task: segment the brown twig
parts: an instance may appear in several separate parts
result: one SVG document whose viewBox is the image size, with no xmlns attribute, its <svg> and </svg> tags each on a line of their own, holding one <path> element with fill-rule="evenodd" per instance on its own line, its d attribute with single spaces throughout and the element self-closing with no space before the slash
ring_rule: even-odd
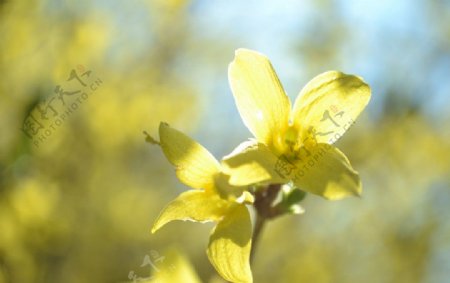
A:
<svg viewBox="0 0 450 283">
<path fill-rule="evenodd" d="M 273 184 L 262 190 L 256 192 L 255 195 L 254 207 L 256 211 L 256 216 L 255 225 L 252 238 L 252 246 L 251 250 L 250 261 L 253 262 L 255 253 L 260 236 L 263 229 L 265 225 L 267 220 L 276 217 L 281 213 L 274 207 L 272 205 L 281 189 L 281 184 Z"/>
</svg>

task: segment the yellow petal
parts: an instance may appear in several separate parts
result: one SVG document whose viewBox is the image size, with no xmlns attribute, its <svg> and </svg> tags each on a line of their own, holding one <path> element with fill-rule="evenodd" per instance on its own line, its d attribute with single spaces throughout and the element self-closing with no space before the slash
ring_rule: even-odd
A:
<svg viewBox="0 0 450 283">
<path fill-rule="evenodd" d="M 249 262 L 251 246 L 252 227 L 249 213 L 247 209 L 244 205 L 236 205 L 224 218 L 216 227 L 211 236 L 207 251 L 208 258 L 219 274 L 228 281 L 243 283 L 252 283 L 252 275 Z"/>
<path fill-rule="evenodd" d="M 237 49 L 234 60 L 229 66 L 228 74 L 230 86 L 232 90 L 236 104 L 242 119 L 247 127 L 260 142 L 270 145 L 280 139 L 276 134 L 288 126 L 288 122 L 290 110 L 290 102 L 268 58 L 257 52 L 245 49 Z"/>
<path fill-rule="evenodd" d="M 178 220 L 200 222 L 219 221 L 227 212 L 230 206 L 230 203 L 222 199 L 217 194 L 201 191 L 191 190 L 181 194 L 174 200 L 166 206 L 154 224 L 151 232 L 154 233 L 167 223 L 174 220 Z"/>
<path fill-rule="evenodd" d="M 216 175 L 215 182 L 215 190 L 219 196 L 223 199 L 234 202 L 240 202 L 247 187 L 243 186 L 239 186 L 231 185 L 229 181 L 230 177 L 231 176 L 221 173 Z"/>
<path fill-rule="evenodd" d="M 153 269 L 154 274 L 149 280 L 144 282 L 155 283 L 171 283 L 175 282 L 192 283 L 202 283 L 198 276 L 195 270 L 186 258 L 186 257 L 174 249 L 172 249 L 164 253 L 164 260 L 162 260 L 160 265 L 158 265 L 158 269 L 156 273 Z"/>
<path fill-rule="evenodd" d="M 283 173 L 286 168 L 280 168 L 278 159 L 267 146 L 261 143 L 254 143 L 244 142 L 231 154 L 225 157 L 222 162 L 222 171 L 230 176 L 229 180 L 230 184 L 237 186 L 245 186 L 258 183 L 283 183 L 287 182 L 286 177 L 289 175 L 283 175 Z"/>
<path fill-rule="evenodd" d="M 302 141 L 312 135 L 315 137 L 318 143 L 327 143 L 332 144 L 343 135 L 354 122 L 370 100 L 371 93 L 370 88 L 361 78 L 335 71 L 329 71 L 315 77 L 303 88 L 295 102 L 293 112 L 293 119 L 296 126 L 301 129 L 300 137 Z"/>
<path fill-rule="evenodd" d="M 352 168 L 350 163 L 346 156 L 338 149 L 328 144 L 319 144 L 313 148 L 309 149 L 309 156 L 302 156 L 302 160 L 297 163 L 297 168 L 292 178 L 296 186 L 303 190 L 323 197 L 332 200 L 337 200 L 349 196 L 359 196 L 362 191 L 361 183 L 358 173 Z"/>
<path fill-rule="evenodd" d="M 186 185 L 196 189 L 201 189 L 210 190 L 214 185 L 214 177 L 219 171 L 219 164 L 209 151 L 186 135 L 177 130 L 172 128 L 167 123 L 161 123 L 159 128 L 160 142 L 161 147 L 166 157 L 176 168 L 176 174 L 180 181 Z"/>
</svg>

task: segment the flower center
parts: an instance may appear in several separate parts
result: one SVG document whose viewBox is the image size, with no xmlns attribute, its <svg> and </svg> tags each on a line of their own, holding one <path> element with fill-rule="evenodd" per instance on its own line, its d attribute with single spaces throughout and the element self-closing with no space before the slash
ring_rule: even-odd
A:
<svg viewBox="0 0 450 283">
<path fill-rule="evenodd" d="M 295 156 L 295 154 L 294 154 L 300 147 L 301 146 L 298 134 L 298 130 L 294 127 L 292 126 L 288 126 L 286 130 L 281 132 L 277 138 L 275 140 L 274 147 L 278 155 L 283 155 L 290 158 Z"/>
<path fill-rule="evenodd" d="M 301 145 L 300 143 L 297 129 L 292 126 L 289 126 L 289 127 L 285 133 L 284 136 L 284 142 L 287 146 L 287 147 L 290 152 L 294 152 L 298 150 Z"/>
<path fill-rule="evenodd" d="M 292 161 L 299 160 L 310 155 L 310 151 L 312 144 L 310 138 L 308 138 L 302 141 L 300 136 L 299 129 L 293 126 L 289 126 L 285 132 L 276 140 L 277 142 L 275 145 L 276 150 L 279 155 L 282 155 Z"/>
</svg>

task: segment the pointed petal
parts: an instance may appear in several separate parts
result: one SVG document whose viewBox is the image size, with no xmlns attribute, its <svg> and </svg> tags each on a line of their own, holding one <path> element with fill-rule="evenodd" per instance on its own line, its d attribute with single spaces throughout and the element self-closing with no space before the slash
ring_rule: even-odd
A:
<svg viewBox="0 0 450 283">
<path fill-rule="evenodd" d="M 219 164 L 209 151 L 186 135 L 177 130 L 172 128 L 167 123 L 161 123 L 159 130 L 161 148 L 167 158 L 176 168 L 177 177 L 179 178 L 181 182 L 190 187 L 197 189 L 211 189 L 214 185 L 214 175 L 219 172 Z"/>
<path fill-rule="evenodd" d="M 234 60 L 229 66 L 228 73 L 230 86 L 232 90 L 237 107 L 245 125 L 259 141 L 268 145 L 272 144 L 277 137 L 276 133 L 288 126 L 288 122 L 290 110 L 290 102 L 268 58 L 257 52 L 245 49 L 237 49 Z"/>
<path fill-rule="evenodd" d="M 294 184 L 302 190 L 315 194 L 331 200 L 337 200 L 349 196 L 359 196 L 362 191 L 361 183 L 358 173 L 352 168 L 350 163 L 346 156 L 338 149 L 328 144 L 319 144 L 310 150 L 310 154 L 297 163 L 297 169 L 293 177 Z"/>
<path fill-rule="evenodd" d="M 227 212 L 230 206 L 230 203 L 220 198 L 218 195 L 202 191 L 191 190 L 181 194 L 164 208 L 160 215 L 154 224 L 151 232 L 154 233 L 170 221 L 177 220 L 200 222 L 219 221 Z"/>
<path fill-rule="evenodd" d="M 238 146 L 239 150 L 235 150 L 232 154 L 226 156 L 222 162 L 222 171 L 230 176 L 229 180 L 230 184 L 237 186 L 246 186 L 258 183 L 287 183 L 286 176 L 279 171 L 279 161 L 276 155 L 274 155 L 268 147 L 261 143 L 253 143 L 245 142 Z"/>
<path fill-rule="evenodd" d="M 211 236 L 207 251 L 208 258 L 219 274 L 225 279 L 232 282 L 252 283 L 252 275 L 249 262 L 250 256 L 251 245 L 252 227 L 249 213 L 247 209 L 244 205 L 236 205 L 224 218 L 216 227 Z"/>
<path fill-rule="evenodd" d="M 314 135 L 318 143 L 333 143 L 342 136 L 355 121 L 359 115 L 369 102 L 371 94 L 370 87 L 359 77 L 335 71 L 330 71 L 319 75 L 312 79 L 301 91 L 295 102 L 293 112 L 293 119 L 294 123 L 298 128 L 302 129 L 300 138 L 304 141 L 310 134 Z"/>
</svg>

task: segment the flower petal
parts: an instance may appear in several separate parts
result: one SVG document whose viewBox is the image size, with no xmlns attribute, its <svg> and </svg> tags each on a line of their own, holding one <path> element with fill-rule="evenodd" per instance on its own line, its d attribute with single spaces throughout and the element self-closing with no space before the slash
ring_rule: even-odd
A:
<svg viewBox="0 0 450 283">
<path fill-rule="evenodd" d="M 319 75 L 312 79 L 301 91 L 295 102 L 293 112 L 293 120 L 295 125 L 302 130 L 300 136 L 302 141 L 311 135 L 314 135 L 318 143 L 327 143 L 332 144 L 344 134 L 353 123 L 368 103 L 371 95 L 370 87 L 359 77 L 335 71 L 330 71 Z"/>
<path fill-rule="evenodd" d="M 229 183 L 235 186 L 247 186 L 253 184 L 266 182 L 275 183 L 283 183 L 287 182 L 286 178 L 278 170 L 279 163 L 277 158 L 266 145 L 259 143 L 245 142 L 238 146 L 238 150 L 233 151 L 233 153 L 225 157 L 222 162 L 223 173 L 230 175 Z"/>
<path fill-rule="evenodd" d="M 237 107 L 245 125 L 260 142 L 270 145 L 274 142 L 274 139 L 280 139 L 275 134 L 280 130 L 288 126 L 288 122 L 290 110 L 290 102 L 284 91 L 282 86 L 268 58 L 260 53 L 251 50 L 243 49 L 238 49 L 235 53 L 234 61 L 229 66 L 228 73 L 230 86 L 232 90 Z"/>
<path fill-rule="evenodd" d="M 211 235 L 207 251 L 208 258 L 219 274 L 228 281 L 235 282 L 252 283 L 252 276 L 249 259 L 250 259 L 252 228 L 249 212 L 244 205 L 236 205 L 230 211 L 218 224 Z"/>
<path fill-rule="evenodd" d="M 220 170 L 219 164 L 209 151 L 186 135 L 177 130 L 172 128 L 167 123 L 161 123 L 159 128 L 160 142 L 162 150 L 167 158 L 176 168 L 177 176 L 182 183 L 193 188 L 209 190 L 214 186 L 214 177 Z"/>
<path fill-rule="evenodd" d="M 203 191 L 191 190 L 181 194 L 174 200 L 166 206 L 154 224 L 151 232 L 154 233 L 170 221 L 177 220 L 200 222 L 219 221 L 227 212 L 230 206 L 230 203 L 222 199 L 217 194 L 205 192 Z"/>
<path fill-rule="evenodd" d="M 222 173 L 216 175 L 215 182 L 215 192 L 223 199 L 228 201 L 241 203 L 244 201 L 251 201 L 251 199 L 247 197 L 246 191 L 247 187 L 245 186 L 236 186 L 229 183 L 230 176 Z"/>
<path fill-rule="evenodd" d="M 352 168 L 350 163 L 346 156 L 338 149 L 328 144 L 320 144 L 309 150 L 309 155 L 304 157 L 296 164 L 298 167 L 292 178 L 296 186 L 303 190 L 323 197 L 332 200 L 337 200 L 349 196 L 359 196 L 362 191 L 361 183 L 358 173 Z"/>
</svg>

